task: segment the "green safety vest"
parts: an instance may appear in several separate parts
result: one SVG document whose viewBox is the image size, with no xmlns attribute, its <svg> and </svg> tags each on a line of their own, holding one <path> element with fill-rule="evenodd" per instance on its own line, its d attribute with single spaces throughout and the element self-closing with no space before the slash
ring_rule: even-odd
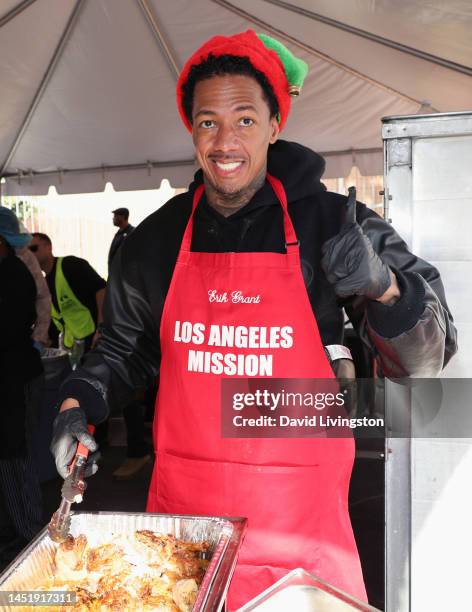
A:
<svg viewBox="0 0 472 612">
<path fill-rule="evenodd" d="M 52 303 L 51 307 L 51 313 L 53 321 L 59 331 L 64 333 L 64 344 L 66 348 L 72 348 L 74 340 L 78 340 L 83 339 L 95 332 L 96 327 L 90 310 L 80 302 L 73 292 L 62 270 L 62 262 L 63 258 L 59 257 L 56 264 L 55 285 L 55 289 L 59 312 Z"/>
</svg>

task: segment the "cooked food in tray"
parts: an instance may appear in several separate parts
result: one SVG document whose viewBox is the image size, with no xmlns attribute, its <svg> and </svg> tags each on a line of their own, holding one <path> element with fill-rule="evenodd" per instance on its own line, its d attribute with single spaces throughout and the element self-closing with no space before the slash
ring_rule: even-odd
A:
<svg viewBox="0 0 472 612">
<path fill-rule="evenodd" d="M 73 610 L 100 612 L 121 611 L 191 612 L 208 563 L 203 557 L 210 547 L 208 542 L 186 542 L 171 535 L 163 535 L 147 530 L 139 530 L 133 534 L 116 536 L 106 543 L 93 547 L 89 546 L 86 536 L 82 534 L 75 538 L 71 536 L 57 548 L 55 558 L 55 573 L 49 582 L 36 585 L 35 590 L 53 591 L 53 590 L 76 592 L 76 605 L 48 608 L 49 611 L 67 612 Z"/>
</svg>

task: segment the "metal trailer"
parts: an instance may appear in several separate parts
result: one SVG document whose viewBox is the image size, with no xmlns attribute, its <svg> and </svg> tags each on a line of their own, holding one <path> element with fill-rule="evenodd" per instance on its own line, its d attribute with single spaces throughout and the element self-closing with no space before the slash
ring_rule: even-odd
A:
<svg viewBox="0 0 472 612">
<path fill-rule="evenodd" d="M 385 490 L 386 558 L 386 612 L 433 612 L 447 610 L 461 611 L 472 610 L 472 585 L 470 555 L 472 548 L 472 438 L 428 438 L 420 437 L 386 439 Z M 414 116 L 388 117 L 383 120 L 385 190 L 384 195 L 385 215 L 415 254 L 429 261 L 439 269 L 443 279 L 448 303 L 458 329 L 459 351 L 442 373 L 443 378 L 468 378 L 472 368 L 472 231 L 472 111 Z M 402 412 L 404 418 L 411 418 L 411 390 L 387 381 L 385 406 L 387 422 Z M 454 396 L 442 404 L 437 418 L 447 419 L 449 410 L 455 410 Z M 464 435 L 471 435 L 470 419 L 465 409 L 463 418 L 468 421 Z M 441 385 L 459 382 L 442 380 Z"/>
</svg>

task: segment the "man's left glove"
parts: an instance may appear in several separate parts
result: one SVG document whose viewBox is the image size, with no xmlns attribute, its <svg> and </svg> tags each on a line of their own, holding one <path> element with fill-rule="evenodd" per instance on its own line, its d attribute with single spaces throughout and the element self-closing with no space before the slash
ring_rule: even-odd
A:
<svg viewBox="0 0 472 612">
<path fill-rule="evenodd" d="M 75 407 L 60 412 L 56 417 L 53 426 L 53 434 L 50 449 L 55 459 L 57 470 L 62 478 L 66 478 L 69 472 L 69 467 L 73 460 L 76 453 L 78 442 L 82 443 L 90 452 L 85 469 L 85 476 L 87 477 L 96 473 L 98 469 L 97 462 L 100 453 L 97 452 L 98 446 L 94 438 L 87 429 L 87 422 L 85 413 L 81 407 Z"/>
<path fill-rule="evenodd" d="M 322 247 L 322 258 L 321 265 L 329 282 L 333 284 L 337 296 L 343 298 L 355 295 L 364 295 L 370 299 L 375 300 L 382 296 L 390 287 L 392 280 L 392 274 L 389 268 L 381 259 L 374 250 L 370 241 L 356 221 L 356 192 L 355 187 L 350 187 L 345 220 L 338 234 L 324 243 Z"/>
</svg>

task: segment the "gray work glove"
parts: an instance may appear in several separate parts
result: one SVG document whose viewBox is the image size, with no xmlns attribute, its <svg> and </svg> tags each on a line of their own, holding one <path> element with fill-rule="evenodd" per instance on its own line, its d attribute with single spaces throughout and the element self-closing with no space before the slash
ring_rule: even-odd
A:
<svg viewBox="0 0 472 612">
<path fill-rule="evenodd" d="M 350 187 L 345 220 L 338 234 L 324 243 L 322 247 L 322 258 L 321 265 L 329 282 L 334 285 L 335 294 L 342 299 L 354 295 L 363 295 L 372 300 L 379 298 L 387 291 L 391 283 L 391 273 L 389 268 L 381 259 L 374 250 L 370 241 L 356 221 L 356 192 L 355 187 Z"/>
<path fill-rule="evenodd" d="M 87 429 L 87 421 L 85 413 L 80 407 L 76 407 L 60 412 L 56 417 L 53 426 L 53 432 L 50 450 L 54 456 L 57 470 L 61 477 L 65 479 L 69 472 L 69 467 L 76 453 L 78 442 L 81 442 L 90 452 L 84 473 L 85 477 L 95 474 L 98 469 L 97 461 L 100 455 L 97 451 L 98 446 L 94 438 Z"/>
</svg>

